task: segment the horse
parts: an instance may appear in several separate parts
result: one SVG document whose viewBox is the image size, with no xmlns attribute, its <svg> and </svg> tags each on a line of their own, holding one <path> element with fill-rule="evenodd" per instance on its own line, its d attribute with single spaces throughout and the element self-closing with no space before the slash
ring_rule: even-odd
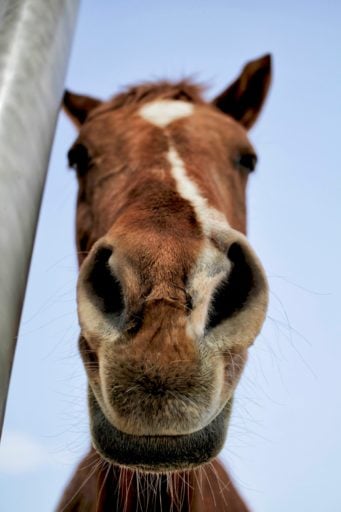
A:
<svg viewBox="0 0 341 512">
<path fill-rule="evenodd" d="M 126 89 L 107 101 L 66 91 L 63 100 L 63 108 L 78 130 L 78 136 L 68 153 L 69 164 L 76 172 L 78 183 L 76 218 L 76 241 L 80 268 L 77 286 L 77 302 L 80 327 L 79 348 L 88 379 L 88 400 L 92 447 L 77 468 L 58 505 L 57 512 L 151 511 L 198 512 L 216 511 L 245 512 L 249 510 L 217 456 L 225 441 L 235 389 L 247 360 L 248 349 L 260 332 L 267 311 L 268 289 L 264 269 L 246 237 L 246 187 L 249 175 L 255 168 L 258 157 L 246 134 L 259 115 L 268 92 L 271 78 L 271 56 L 265 55 L 246 64 L 237 79 L 212 101 L 203 99 L 203 87 L 191 81 L 144 83 Z"/>
</svg>

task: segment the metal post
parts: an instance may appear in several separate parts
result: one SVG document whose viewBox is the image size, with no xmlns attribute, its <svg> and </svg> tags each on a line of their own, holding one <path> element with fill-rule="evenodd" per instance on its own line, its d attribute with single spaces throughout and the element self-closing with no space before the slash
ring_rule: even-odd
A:
<svg viewBox="0 0 341 512">
<path fill-rule="evenodd" d="M 10 376 L 28 272 L 49 156 L 62 95 L 64 81 L 79 0 L 1 0 L 0 5 L 0 436 L 1 433 Z"/>
</svg>

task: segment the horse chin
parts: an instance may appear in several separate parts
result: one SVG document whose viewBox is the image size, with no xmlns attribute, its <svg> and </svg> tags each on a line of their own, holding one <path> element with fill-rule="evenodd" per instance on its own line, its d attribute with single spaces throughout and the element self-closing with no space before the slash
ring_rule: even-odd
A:
<svg viewBox="0 0 341 512">
<path fill-rule="evenodd" d="M 147 472 L 167 472 L 193 469 L 208 462 L 218 455 L 225 441 L 232 403 L 232 399 L 230 399 L 220 413 L 207 425 L 198 431 L 186 435 L 166 436 L 152 436 L 127 434 L 119 430 L 111 424 L 104 414 L 95 397 L 89 386 L 89 404 L 91 423 L 92 444 L 101 457 L 110 463 L 132 469 Z"/>
</svg>

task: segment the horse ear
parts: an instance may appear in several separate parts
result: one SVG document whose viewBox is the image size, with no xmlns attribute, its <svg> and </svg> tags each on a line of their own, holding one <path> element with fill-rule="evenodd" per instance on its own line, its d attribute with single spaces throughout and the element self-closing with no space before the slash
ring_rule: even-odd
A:
<svg viewBox="0 0 341 512">
<path fill-rule="evenodd" d="M 252 61 L 246 64 L 238 78 L 223 92 L 218 97 L 213 100 L 213 104 L 224 113 L 229 115 L 242 124 L 245 128 L 249 129 L 255 122 L 261 110 L 269 89 L 271 78 L 271 55 L 267 54 L 260 58 Z"/>
<path fill-rule="evenodd" d="M 65 112 L 76 126 L 78 128 L 84 123 L 88 115 L 91 111 L 102 103 L 101 100 L 94 98 L 86 96 L 76 94 L 66 90 L 63 97 L 62 105 Z"/>
</svg>

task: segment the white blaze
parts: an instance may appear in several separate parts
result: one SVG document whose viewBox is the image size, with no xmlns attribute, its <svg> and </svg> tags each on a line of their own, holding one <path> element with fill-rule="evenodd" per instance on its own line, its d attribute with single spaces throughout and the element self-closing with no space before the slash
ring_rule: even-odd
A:
<svg viewBox="0 0 341 512">
<path fill-rule="evenodd" d="M 194 300 L 195 306 L 194 310 L 188 321 L 187 330 L 189 335 L 193 337 L 200 338 L 204 331 L 208 310 L 212 295 L 218 284 L 231 271 L 231 263 L 225 255 L 215 247 L 209 239 L 213 235 L 219 235 L 228 233 L 230 229 L 229 225 L 223 213 L 210 206 L 207 200 L 202 194 L 197 184 L 187 175 L 185 165 L 174 147 L 170 147 L 167 154 L 168 160 L 171 166 L 171 173 L 176 182 L 178 192 L 180 196 L 191 204 L 195 212 L 197 220 L 200 224 L 207 238 L 202 251 L 199 257 L 188 286 L 189 292 Z"/>
<path fill-rule="evenodd" d="M 171 147 L 168 152 L 167 156 L 168 160 L 171 165 L 171 172 L 176 182 L 178 192 L 182 198 L 190 202 L 196 214 L 197 219 L 202 226 L 204 232 L 208 237 L 213 233 L 222 232 L 229 229 L 229 225 L 223 213 L 208 205 L 208 201 L 201 193 L 196 183 L 189 178 L 186 172 L 185 166 L 183 161 L 180 157 L 175 148 Z"/>
<path fill-rule="evenodd" d="M 193 113 L 194 105 L 188 102 L 175 100 L 158 100 L 144 105 L 139 111 L 139 115 L 147 121 L 161 128 L 165 127 L 173 121 L 189 116 Z"/>
<path fill-rule="evenodd" d="M 209 206 L 206 198 L 201 193 L 196 183 L 188 177 L 183 161 L 174 147 L 170 146 L 168 151 L 167 158 L 171 166 L 171 172 L 177 184 L 177 190 L 181 197 L 190 202 L 194 209 L 198 220 L 201 224 L 206 235 L 210 236 L 213 232 L 223 232 L 229 229 L 229 225 L 224 215 L 216 209 Z M 195 107 L 192 103 L 176 100 L 158 100 L 146 104 L 140 108 L 139 114 L 142 118 L 158 127 L 163 128 L 174 121 L 192 115 Z"/>
<path fill-rule="evenodd" d="M 196 182 L 188 176 L 185 164 L 174 146 L 170 145 L 166 156 L 170 166 L 170 172 L 175 181 L 178 194 L 193 207 L 196 218 L 204 233 L 206 240 L 188 285 L 189 291 L 195 302 L 195 308 L 187 324 L 188 333 L 191 337 L 200 338 L 204 331 L 209 306 L 213 292 L 225 276 L 230 272 L 231 264 L 227 257 L 211 243 L 210 237 L 227 238 L 231 229 L 224 214 L 209 205 L 208 201 L 201 192 Z M 140 109 L 139 114 L 147 121 L 161 128 L 178 119 L 191 115 L 195 107 L 189 102 L 162 100 L 149 103 Z"/>
</svg>

